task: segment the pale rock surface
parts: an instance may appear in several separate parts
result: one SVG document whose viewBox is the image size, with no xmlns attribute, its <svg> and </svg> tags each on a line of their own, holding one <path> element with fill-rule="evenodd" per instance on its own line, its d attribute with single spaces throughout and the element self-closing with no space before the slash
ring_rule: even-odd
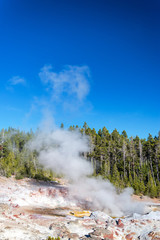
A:
<svg viewBox="0 0 160 240">
<path fill-rule="evenodd" d="M 28 179 L 20 180 L 15 180 L 15 178 L 8 178 L 0 177 L 0 240 L 45 240 L 49 236 L 55 237 L 59 236 L 63 240 L 75 239 L 73 240 L 82 239 L 102 239 L 109 240 L 113 239 L 118 240 L 160 240 L 160 211 L 150 211 L 148 214 L 142 215 L 135 213 L 131 216 L 122 218 L 117 218 L 115 219 L 109 216 L 105 213 L 96 209 L 91 213 L 90 217 L 78 218 L 70 214 L 70 212 L 88 210 L 90 209 L 83 209 L 84 204 L 77 204 L 77 198 L 76 201 L 70 195 L 66 186 L 58 184 L 54 182 L 50 183 L 45 183 L 41 181 L 37 182 L 37 181 Z"/>
</svg>

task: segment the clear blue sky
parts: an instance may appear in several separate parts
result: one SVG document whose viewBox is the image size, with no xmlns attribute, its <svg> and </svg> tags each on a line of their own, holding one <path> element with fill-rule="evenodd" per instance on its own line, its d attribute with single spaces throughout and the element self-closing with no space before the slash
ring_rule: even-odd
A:
<svg viewBox="0 0 160 240">
<path fill-rule="evenodd" d="M 151 0 L 85 0 L 0 0 L 0 108 L 1 112 L 0 123 L 0 128 L 11 126 L 27 129 L 36 128 L 42 116 L 41 111 L 47 107 L 54 117 L 57 124 L 63 122 L 66 127 L 73 124 L 83 125 L 85 120 L 91 128 L 99 129 L 105 126 L 111 131 L 116 128 L 120 133 L 125 129 L 129 136 L 147 137 L 150 132 L 154 137 L 160 129 L 160 0 Z M 73 67 L 86 68 L 82 73 L 82 78 L 86 73 L 85 83 L 88 88 L 82 98 L 76 99 L 72 84 L 62 80 L 66 87 L 58 85 L 61 90 L 58 101 L 53 95 L 55 90 L 53 75 L 61 82 L 61 74 L 67 66 Z M 40 73 L 45 65 L 52 65 L 48 79 L 42 79 Z M 66 90 L 69 85 L 70 89 L 69 95 Z"/>
</svg>

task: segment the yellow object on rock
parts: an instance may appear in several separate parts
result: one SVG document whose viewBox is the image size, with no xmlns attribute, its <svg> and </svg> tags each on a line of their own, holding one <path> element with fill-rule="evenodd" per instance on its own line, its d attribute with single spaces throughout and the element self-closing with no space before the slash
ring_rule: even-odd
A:
<svg viewBox="0 0 160 240">
<path fill-rule="evenodd" d="M 88 216 L 88 218 L 91 214 L 91 212 L 87 211 L 74 211 L 69 213 L 71 214 L 69 215 L 74 215 L 76 217 L 81 217 Z"/>
</svg>

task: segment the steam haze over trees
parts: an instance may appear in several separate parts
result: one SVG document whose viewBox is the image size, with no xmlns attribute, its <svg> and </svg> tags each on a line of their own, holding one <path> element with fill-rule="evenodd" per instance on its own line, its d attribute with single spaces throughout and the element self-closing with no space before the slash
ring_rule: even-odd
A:
<svg viewBox="0 0 160 240">
<path fill-rule="evenodd" d="M 128 138 L 127 134 L 125 130 L 120 134 L 116 129 L 110 133 L 105 126 L 97 132 L 89 127 L 85 121 L 83 127 L 71 126 L 67 131 L 80 131 L 81 135 L 85 134 L 90 137 L 90 151 L 86 153 L 80 153 L 92 164 L 94 171 L 93 176 L 102 176 L 102 178 L 110 180 L 116 187 L 118 192 L 119 191 L 126 187 L 132 187 L 136 194 L 145 194 L 154 197 L 158 197 L 160 192 L 160 178 L 159 174 L 160 164 L 160 133 L 154 137 L 150 134 L 149 134 L 147 139 L 142 139 L 137 136 L 134 138 Z M 8 130 L 2 129 L 0 135 L 0 139 L 1 143 L 0 148 L 0 174 L 4 176 L 9 177 L 14 174 L 17 179 L 25 177 L 47 180 L 51 180 L 57 174 L 50 169 L 47 169 L 38 162 L 38 152 L 28 150 L 27 144 L 33 139 L 35 135 L 32 131 L 26 132 L 10 128 Z M 61 131 L 65 131 L 62 128 L 64 124 L 61 124 Z"/>
</svg>

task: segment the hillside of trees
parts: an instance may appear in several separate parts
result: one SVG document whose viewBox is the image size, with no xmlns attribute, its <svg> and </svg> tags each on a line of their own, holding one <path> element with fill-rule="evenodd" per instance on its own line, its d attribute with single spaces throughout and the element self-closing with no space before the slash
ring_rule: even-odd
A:
<svg viewBox="0 0 160 240">
<path fill-rule="evenodd" d="M 82 153 L 92 165 L 94 169 L 94 176 L 101 176 L 105 179 L 108 179 L 116 186 L 117 190 L 130 186 L 134 189 L 135 194 L 143 194 L 148 195 L 151 197 L 160 197 L 160 177 L 159 173 L 160 165 L 160 131 L 158 136 L 153 137 L 150 133 L 147 139 L 141 139 L 137 136 L 128 138 L 126 131 L 124 131 L 120 134 L 116 129 L 110 134 L 106 127 L 104 127 L 97 132 L 94 128 L 91 130 L 85 121 L 83 127 L 75 126 L 74 125 L 69 127 L 69 131 L 73 131 L 77 130 L 81 132 L 81 134 L 85 134 L 90 136 L 90 151 L 87 153 Z M 26 132 L 11 128 L 0 130 L 0 175 L 8 177 L 14 174 L 17 179 L 25 177 L 47 180 L 52 180 L 55 175 L 51 170 L 47 170 L 38 163 L 38 154 L 36 151 L 32 152 L 27 149 L 27 142 L 32 139 L 34 135 L 33 131 Z M 61 124 L 61 128 L 64 128 L 63 124 Z"/>
</svg>

